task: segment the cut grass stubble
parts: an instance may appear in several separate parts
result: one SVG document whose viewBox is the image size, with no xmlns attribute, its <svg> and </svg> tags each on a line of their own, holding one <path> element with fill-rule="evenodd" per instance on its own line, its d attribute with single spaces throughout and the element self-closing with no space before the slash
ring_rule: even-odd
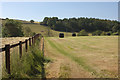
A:
<svg viewBox="0 0 120 80">
<path fill-rule="evenodd" d="M 76 57 L 70 53 L 66 52 L 60 44 L 54 42 L 54 44 L 52 41 L 48 40 L 49 44 L 53 47 L 57 49 L 57 51 L 58 51 L 64 55 L 68 57 L 79 64 L 80 65 L 86 70 L 97 76 L 99 75 L 95 70 L 85 63 L 84 59 L 81 57 Z M 56 45 L 57 45 L 57 46 L 56 47 Z"/>
</svg>

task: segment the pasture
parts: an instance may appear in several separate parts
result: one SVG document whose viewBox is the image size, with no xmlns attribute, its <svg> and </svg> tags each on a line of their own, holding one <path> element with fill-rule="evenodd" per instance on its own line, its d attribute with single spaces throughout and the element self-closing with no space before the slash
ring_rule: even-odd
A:
<svg viewBox="0 0 120 80">
<path fill-rule="evenodd" d="M 45 37 L 45 56 L 50 59 L 51 59 L 51 62 L 48 64 L 46 64 L 46 77 L 49 78 L 114 78 L 118 77 L 118 37 L 116 36 L 81 36 L 79 37 L 69 37 L 65 38 L 51 37 Z"/>
<path fill-rule="evenodd" d="M 48 33 L 50 36 L 54 36 L 54 37 L 59 35 L 59 33 L 60 33 L 62 32 L 57 31 L 53 30 L 49 28 L 47 27 L 49 26 L 45 26 L 38 24 L 24 24 L 22 25 L 24 29 L 24 27 L 28 27 L 33 31 L 31 32 L 40 33 L 44 36 L 48 36 Z M 67 36 L 71 36 L 73 34 L 69 32 L 63 32 L 61 33 L 64 33 L 66 37 Z"/>
<path fill-rule="evenodd" d="M 45 65 L 45 69 L 46 78 L 117 78 L 118 76 L 118 36 L 86 36 L 72 37 L 72 33 L 66 32 L 62 32 L 56 31 L 51 29 L 47 26 L 40 25 L 39 23 L 32 24 L 28 22 L 26 22 L 22 24 L 23 28 L 28 27 L 33 31 L 31 32 L 40 33 L 44 36 L 45 42 L 44 41 L 45 45 L 44 51 L 45 59 L 49 61 L 44 63 Z M 21 65 L 21 62 L 18 63 L 16 59 L 14 58 L 17 56 L 12 54 L 11 56 L 14 56 L 12 60 L 17 62 L 11 62 L 14 63 L 12 68 L 14 68 L 13 71 L 13 73 L 17 73 L 18 74 L 13 76 L 17 77 L 15 76 L 24 77 L 29 77 L 33 76 L 32 72 L 34 72 L 35 71 L 30 68 L 31 65 L 35 66 L 36 64 L 30 64 L 25 62 L 24 66 L 26 70 L 24 71 L 31 71 L 31 74 L 26 76 L 26 72 L 16 71 L 19 70 L 20 70 L 21 67 L 15 68 L 14 67 L 20 63 Z M 2 41 L 2 47 L 4 47 L 4 44 L 11 44 L 18 43 L 20 40 L 23 41 L 29 37 L 16 37 L 10 38 L 12 37 L 8 38 L 3 38 Z M 37 49 L 36 47 L 34 48 L 39 50 L 29 49 L 31 50 L 27 53 L 33 54 L 34 52 L 40 57 L 34 59 L 36 59 L 36 62 L 41 63 L 40 58 L 41 60 L 41 57 L 39 53 L 41 53 L 39 49 L 40 46 L 37 46 Z M 23 60 L 26 59 L 31 62 L 29 59 L 33 60 L 34 61 L 33 55 L 29 55 L 33 57 L 29 57 L 25 52 L 25 56 L 27 56 L 27 58 L 23 57 Z M 66 38 L 60 38 L 58 37 L 59 33 L 64 33 L 65 37 Z M 18 48 L 17 50 L 16 48 L 12 50 L 14 53 L 14 54 L 18 53 Z M 45 70 L 40 67 L 34 67 L 36 68 L 41 72 L 40 70 Z M 38 73 L 40 74 L 37 74 L 38 77 L 42 77 L 42 74 Z M 6 78 L 5 72 L 3 72 L 3 76 L 5 76 Z M 3 60 L 4 59 L 4 55 L 1 56 L 3 56 Z M 4 60 L 3 61 L 3 66 L 4 64 Z M 42 64 L 37 64 L 39 65 L 41 65 Z M 29 69 L 26 68 L 29 67 Z"/>
</svg>

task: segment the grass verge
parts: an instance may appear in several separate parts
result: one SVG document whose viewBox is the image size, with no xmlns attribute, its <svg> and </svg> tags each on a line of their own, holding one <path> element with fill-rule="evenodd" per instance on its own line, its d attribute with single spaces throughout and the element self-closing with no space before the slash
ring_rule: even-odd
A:
<svg viewBox="0 0 120 80">
<path fill-rule="evenodd" d="M 1 77 L 6 78 L 13 78 L 11 79 L 16 78 L 45 78 L 44 63 L 45 60 L 44 59 L 43 53 L 41 52 L 39 46 L 40 48 L 40 40 L 41 39 L 37 40 L 35 45 L 30 47 L 29 48 L 28 52 L 23 51 L 25 52 L 22 54 L 24 54 L 20 60 L 19 55 L 20 54 L 13 52 L 11 55 L 11 73 L 12 74 L 8 75 L 5 70 L 5 65 L 3 68 L 3 76 Z"/>
</svg>

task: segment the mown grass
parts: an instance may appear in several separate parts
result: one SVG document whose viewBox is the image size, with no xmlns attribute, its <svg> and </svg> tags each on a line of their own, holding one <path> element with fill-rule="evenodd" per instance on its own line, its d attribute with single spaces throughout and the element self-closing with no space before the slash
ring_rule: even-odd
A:
<svg viewBox="0 0 120 80">
<path fill-rule="evenodd" d="M 72 60 L 76 62 L 80 65 L 85 69 L 90 72 L 91 72 L 96 75 L 98 75 L 94 69 L 85 63 L 83 58 L 81 57 L 76 57 L 70 53 L 66 52 L 62 47 L 62 46 L 57 43 L 51 42 L 53 41 L 48 40 L 49 44 L 56 49 L 58 50 L 56 51 L 58 51 L 62 54 L 63 54 L 68 57 L 72 59 Z M 56 47 L 56 45 L 57 45 L 57 46 Z"/>
<path fill-rule="evenodd" d="M 71 69 L 70 69 L 69 65 L 65 65 L 63 63 L 60 68 L 60 74 L 59 78 L 69 78 Z"/>
<path fill-rule="evenodd" d="M 109 77 L 115 77 L 117 76 L 117 72 L 113 71 L 114 70 L 117 70 L 117 66 L 116 69 L 111 67 L 111 65 L 114 66 L 116 66 L 117 58 L 117 36 L 109 36 L 111 37 L 105 36 L 83 36 L 79 37 L 70 37 L 61 39 L 59 38 L 53 37 L 55 38 L 45 38 L 46 40 L 52 48 L 56 49 L 56 52 L 53 52 L 57 54 L 59 53 L 64 55 L 77 63 L 84 69 L 89 72 L 93 75 L 100 78 Z M 102 70 L 105 70 L 110 73 L 110 74 L 102 72 L 104 71 Z M 109 70 L 110 67 L 112 70 L 112 71 Z M 105 68 L 108 67 L 108 69 Z M 114 74 L 111 73 L 115 72 L 114 73 Z"/>
<path fill-rule="evenodd" d="M 5 65 L 3 68 L 3 76 L 1 77 L 5 78 L 9 78 L 9 77 L 13 79 L 16 78 L 43 78 L 45 77 L 44 66 L 44 60 L 45 62 L 43 55 L 44 54 L 40 51 L 40 47 L 39 43 L 40 45 L 40 41 L 39 39 L 36 43 L 36 45 L 34 46 L 29 47 L 29 48 L 28 52 L 25 52 L 25 50 L 21 59 L 19 58 L 19 54 L 14 52 L 11 54 L 11 73 L 12 74 L 8 75 L 5 70 Z"/>
</svg>

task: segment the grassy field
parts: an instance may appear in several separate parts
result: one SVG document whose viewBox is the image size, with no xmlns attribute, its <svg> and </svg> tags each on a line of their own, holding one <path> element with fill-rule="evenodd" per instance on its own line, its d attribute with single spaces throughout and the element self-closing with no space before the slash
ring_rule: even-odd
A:
<svg viewBox="0 0 120 80">
<path fill-rule="evenodd" d="M 48 36 L 48 30 L 49 30 L 50 36 L 54 36 L 54 37 L 59 35 L 59 33 L 62 33 L 57 31 L 55 31 L 50 29 L 46 26 L 45 26 L 38 24 L 23 24 L 23 27 L 28 27 L 34 32 L 43 34 L 44 36 Z M 61 32 L 63 33 L 66 35 L 64 36 L 71 36 L 73 34 L 71 33 L 66 32 L 68 33 L 65 32 Z"/>
<path fill-rule="evenodd" d="M 113 78 L 118 77 L 118 37 L 116 36 L 83 36 L 79 37 L 69 37 L 61 39 L 56 37 L 46 37 L 45 40 L 45 53 L 46 57 L 48 57 L 53 61 L 47 65 L 46 66 L 46 77 L 50 78 L 52 77 L 56 77 L 56 78 L 60 77 L 65 78 L 67 77 L 72 78 Z"/>
<path fill-rule="evenodd" d="M 62 33 L 58 31 L 53 30 L 49 28 L 47 27 L 49 26 L 40 25 L 40 22 L 34 22 L 34 24 L 31 24 L 30 21 L 19 20 L 15 20 L 21 22 L 23 27 L 23 28 L 28 27 L 33 31 L 31 32 L 40 33 L 44 36 L 48 36 L 48 31 L 50 34 L 50 36 L 54 36 L 54 37 L 59 35 L 59 33 Z M 71 36 L 73 34 L 68 32 L 62 32 L 63 33 L 66 35 L 64 36 Z M 5 25 L 6 20 L 2 20 L 2 24 Z"/>
<path fill-rule="evenodd" d="M 45 35 L 45 54 L 46 59 L 50 59 L 50 63 L 46 64 L 45 70 L 47 79 L 48 78 L 113 78 L 118 77 L 118 37 L 116 36 L 87 36 L 73 37 L 69 37 L 73 34 L 71 33 L 61 32 L 65 34 L 65 38 L 60 38 L 58 37 L 60 32 L 49 29 L 47 26 L 40 25 L 39 23 L 31 24 L 29 24 L 31 23 L 26 21 L 22 24 L 24 29 L 24 27 L 30 27 L 30 29 L 34 32 L 43 34 L 44 37 Z M 33 77 L 37 76 L 38 77 L 42 77 L 41 72 L 43 72 L 39 70 L 42 70 L 43 66 L 40 66 L 44 64 L 40 64 L 38 63 L 42 63 L 39 58 L 41 57 L 39 53 L 41 53 L 40 50 L 34 50 L 31 49 L 29 53 L 32 54 L 36 51 L 36 55 L 32 55 L 28 56 L 28 54 L 26 54 L 27 58 L 23 57 L 23 62 L 17 62 L 13 57 L 13 61 L 15 60 L 14 65 L 11 66 L 15 67 L 17 65 L 24 63 L 22 67 L 26 70 L 20 70 L 21 67 L 14 68 L 13 72 L 13 77 L 31 77 L 29 76 L 34 75 Z M 10 43 L 18 42 L 23 38 L 19 39 L 16 38 L 16 41 L 14 41 L 7 39 L 3 40 L 3 44 Z M 32 65 L 34 69 L 38 71 L 39 72 L 35 75 L 31 69 L 31 65 Z M 50 35 L 55 37 L 47 37 L 46 36 L 48 36 L 48 32 L 50 32 Z M 26 63 L 27 59 L 29 63 Z M 18 52 L 17 50 L 15 53 Z M 6 76 L 4 73 L 3 76 L 4 74 L 6 78 Z M 5 22 L 6 21 L 2 22 L 5 23 Z M 31 60 L 31 61 L 29 60 L 30 58 Z M 15 55 L 10 55 L 13 56 Z M 25 59 L 25 63 L 24 61 Z M 17 71 L 18 69 L 18 73 Z"/>
<path fill-rule="evenodd" d="M 23 27 L 29 27 L 33 32 L 40 33 L 42 31 L 46 31 L 47 29 L 48 28 L 39 24 L 23 24 Z"/>
</svg>

